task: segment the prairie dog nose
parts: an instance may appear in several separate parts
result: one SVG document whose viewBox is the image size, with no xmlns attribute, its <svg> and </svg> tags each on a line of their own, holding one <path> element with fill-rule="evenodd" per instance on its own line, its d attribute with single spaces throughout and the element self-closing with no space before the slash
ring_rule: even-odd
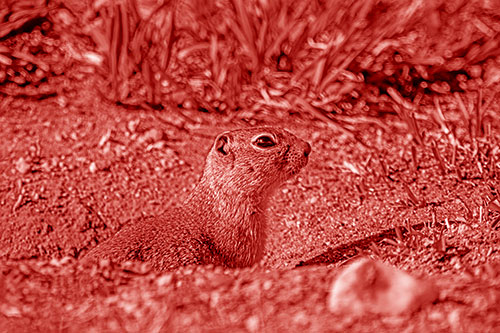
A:
<svg viewBox="0 0 500 333">
<path fill-rule="evenodd" d="M 310 155 L 311 149 L 312 149 L 310 144 L 307 142 L 305 142 L 306 146 L 304 152 L 304 156 L 307 157 Z"/>
</svg>

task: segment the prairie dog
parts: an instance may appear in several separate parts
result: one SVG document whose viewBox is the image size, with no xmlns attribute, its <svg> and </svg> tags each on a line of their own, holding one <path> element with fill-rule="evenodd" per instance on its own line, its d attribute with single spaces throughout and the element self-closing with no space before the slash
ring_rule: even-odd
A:
<svg viewBox="0 0 500 333">
<path fill-rule="evenodd" d="M 267 235 L 267 222 L 264 214 L 274 190 L 286 180 L 298 173 L 307 163 L 311 148 L 309 144 L 284 129 L 273 127 L 263 127 L 228 131 L 218 135 L 209 151 L 201 178 L 192 192 L 180 207 L 169 210 L 161 215 L 137 220 L 128 224 L 108 240 L 95 247 L 84 257 L 84 261 L 106 258 L 116 261 L 136 260 L 149 261 L 156 270 L 169 270 L 180 266 L 194 264 L 212 264 L 230 267 L 243 267 L 252 265 L 261 258 Z"/>
</svg>

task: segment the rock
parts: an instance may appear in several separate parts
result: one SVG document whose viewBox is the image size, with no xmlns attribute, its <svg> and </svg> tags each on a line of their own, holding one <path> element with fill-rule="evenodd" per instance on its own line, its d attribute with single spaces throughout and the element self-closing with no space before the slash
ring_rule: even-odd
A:
<svg viewBox="0 0 500 333">
<path fill-rule="evenodd" d="M 133 119 L 135 120 L 130 120 L 127 124 L 127 130 L 132 134 L 136 132 L 137 127 L 139 124 L 140 120 L 138 119 Z"/>
<path fill-rule="evenodd" d="M 111 136 L 111 130 L 108 129 L 104 135 L 103 135 L 99 141 L 98 146 L 99 147 L 103 147 L 109 140 Z"/>
<path fill-rule="evenodd" d="M 417 279 L 405 272 L 383 263 L 366 258 L 363 258 L 351 264 L 340 272 L 332 285 L 328 301 L 328 306 L 331 312 L 359 316 L 368 314 L 397 315 L 413 312 L 423 306 L 432 302 L 438 298 L 438 291 L 436 286 L 430 282 Z"/>
<path fill-rule="evenodd" d="M 97 166 L 95 162 L 91 162 L 91 163 L 89 167 L 89 171 L 92 173 L 96 173 L 97 171 Z"/>
<path fill-rule="evenodd" d="M 147 143 L 154 143 L 163 139 L 163 137 L 164 133 L 161 131 L 157 129 L 154 128 L 147 131 L 142 135 L 138 138 L 137 142 L 140 144 Z"/>
<path fill-rule="evenodd" d="M 15 162 L 15 167 L 18 172 L 23 175 L 27 173 L 31 170 L 31 167 L 29 163 L 22 157 Z"/>
<path fill-rule="evenodd" d="M 246 329 L 250 332 L 257 332 L 259 331 L 260 321 L 258 316 L 254 315 L 252 315 L 245 320 L 245 325 Z"/>
</svg>

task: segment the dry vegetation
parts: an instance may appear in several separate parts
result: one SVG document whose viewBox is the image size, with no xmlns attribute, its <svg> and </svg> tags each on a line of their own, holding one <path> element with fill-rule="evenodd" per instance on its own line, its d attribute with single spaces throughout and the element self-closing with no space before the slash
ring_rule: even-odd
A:
<svg viewBox="0 0 500 333">
<path fill-rule="evenodd" d="M 38 96 L 54 93 L 57 85 L 50 82 L 63 74 L 81 80 L 85 72 L 97 72 L 100 78 L 96 84 L 107 86 L 102 94 L 116 102 L 132 106 L 165 107 L 172 103 L 190 108 L 223 111 L 269 108 L 296 109 L 319 115 L 389 112 L 398 111 L 409 117 L 425 95 L 445 95 L 494 89 L 500 76 L 498 65 L 500 24 L 497 13 L 500 6 L 494 1 L 323 1 L 258 1 L 224 0 L 207 2 L 194 0 L 163 2 L 131 0 L 86 2 L 68 1 L 5 1 L 1 14 L 0 80 L 3 94 Z M 67 88 L 67 82 L 61 82 L 59 89 Z"/>
</svg>

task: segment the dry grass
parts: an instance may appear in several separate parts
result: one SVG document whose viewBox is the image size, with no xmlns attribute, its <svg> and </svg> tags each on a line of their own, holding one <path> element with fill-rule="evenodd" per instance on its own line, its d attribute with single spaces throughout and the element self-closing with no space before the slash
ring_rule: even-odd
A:
<svg viewBox="0 0 500 333">
<path fill-rule="evenodd" d="M 476 136 L 485 131 L 484 116 L 493 97 L 490 92 L 497 81 L 500 25 L 496 17 L 497 5 L 485 0 L 445 2 L 353 0 L 329 2 L 301 0 L 258 1 L 224 0 L 216 1 L 180 0 L 156 3 L 142 0 L 104 1 L 85 5 L 67 0 L 60 2 L 13 2 L 0 13 L 0 32 L 4 39 L 0 44 L 0 83 L 11 88 L 1 90 L 9 95 L 24 94 L 27 89 L 16 89 L 11 83 L 23 88 L 34 81 L 19 78 L 28 69 L 38 64 L 36 54 L 32 58 L 20 57 L 5 42 L 30 29 L 42 18 L 54 25 L 49 32 L 43 34 L 42 39 L 57 35 L 71 47 L 73 61 L 95 66 L 102 79 L 98 84 L 105 97 L 120 103 L 145 107 L 174 104 L 214 111 L 276 109 L 297 109 L 316 117 L 320 114 L 373 114 L 396 111 L 408 125 L 416 141 L 422 144 L 420 131 L 414 118 L 423 97 L 430 91 L 434 96 L 446 95 L 453 91 L 458 101 L 463 92 L 474 92 L 477 99 L 471 134 Z M 433 119 L 451 136 L 437 103 Z M 54 75 L 47 67 L 52 67 L 59 60 L 52 58 L 38 75 L 49 78 Z M 467 112 L 464 103 L 459 103 L 464 116 Z M 86 35 L 90 39 L 79 41 Z"/>
</svg>

